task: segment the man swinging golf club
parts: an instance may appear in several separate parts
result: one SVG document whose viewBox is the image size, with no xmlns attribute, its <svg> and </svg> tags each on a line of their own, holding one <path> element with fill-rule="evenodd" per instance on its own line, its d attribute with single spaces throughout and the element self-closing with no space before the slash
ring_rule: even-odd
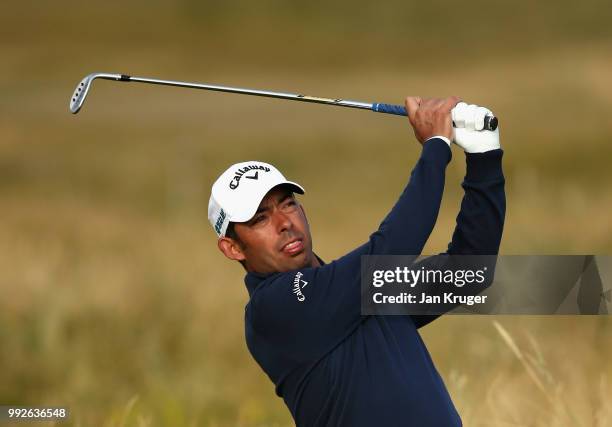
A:
<svg viewBox="0 0 612 427">
<path fill-rule="evenodd" d="M 405 189 L 378 229 L 371 234 L 367 242 L 334 261 L 327 263 L 314 254 L 309 226 L 304 209 L 293 195 L 305 193 L 301 186 L 288 180 L 272 165 L 256 161 L 235 164 L 225 171 L 212 186 L 208 216 L 218 236 L 218 247 L 227 258 L 240 262 L 247 272 L 245 280 L 250 298 L 245 310 L 245 334 L 250 352 L 275 385 L 277 395 L 283 398 L 298 426 L 381 426 L 460 426 L 461 420 L 417 330 L 436 316 L 365 316 L 361 314 L 360 259 L 363 254 L 415 255 L 420 254 L 435 224 L 443 193 L 446 166 L 451 159 L 451 139 L 466 152 L 466 174 L 462 185 L 465 193 L 447 254 L 497 254 L 502 234 L 505 212 L 504 178 L 501 163 L 503 154 L 499 142 L 499 131 L 482 130 L 485 117 L 492 115 L 488 109 L 459 102 L 459 98 L 429 99 L 410 97 L 405 100 L 409 118 L 417 139 L 423 148 Z"/>
</svg>

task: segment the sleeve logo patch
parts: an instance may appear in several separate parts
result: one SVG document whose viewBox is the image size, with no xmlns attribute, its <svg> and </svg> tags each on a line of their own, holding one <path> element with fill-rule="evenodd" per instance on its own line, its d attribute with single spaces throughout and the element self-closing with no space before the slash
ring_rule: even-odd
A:
<svg viewBox="0 0 612 427">
<path fill-rule="evenodd" d="M 296 296 L 298 301 L 301 302 L 305 301 L 305 296 L 302 291 L 302 289 L 306 287 L 308 285 L 307 281 L 300 279 L 304 276 L 301 272 L 297 272 L 296 276 L 294 278 L 292 291 Z"/>
</svg>

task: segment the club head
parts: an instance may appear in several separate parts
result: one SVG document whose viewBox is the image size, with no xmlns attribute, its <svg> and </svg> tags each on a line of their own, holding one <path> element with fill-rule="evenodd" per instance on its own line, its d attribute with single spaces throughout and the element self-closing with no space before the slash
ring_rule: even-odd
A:
<svg viewBox="0 0 612 427">
<path fill-rule="evenodd" d="M 96 73 L 92 73 L 83 78 L 76 88 L 70 100 L 69 107 L 71 113 L 76 114 L 81 109 L 91 85 L 94 79 L 99 78 L 111 80 L 122 80 L 122 74 Z"/>
</svg>

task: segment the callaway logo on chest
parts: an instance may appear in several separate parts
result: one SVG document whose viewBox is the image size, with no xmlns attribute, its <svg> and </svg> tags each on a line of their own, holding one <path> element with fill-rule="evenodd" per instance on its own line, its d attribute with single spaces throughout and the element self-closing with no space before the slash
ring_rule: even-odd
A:
<svg viewBox="0 0 612 427">
<path fill-rule="evenodd" d="M 240 168 L 235 172 L 235 176 L 232 179 L 229 184 L 230 189 L 234 189 L 238 188 L 240 181 L 242 177 L 252 179 L 257 180 L 259 171 L 269 172 L 270 168 L 263 166 L 254 164 L 256 165 L 248 165 Z M 255 170 L 255 173 L 247 176 L 248 175 L 244 175 L 251 170 Z"/>
<path fill-rule="evenodd" d="M 308 285 L 307 281 L 301 279 L 303 275 L 301 272 L 297 272 L 296 276 L 294 278 L 293 288 L 292 291 L 296 296 L 299 302 L 303 302 L 306 299 L 304 293 L 303 295 L 302 289 Z"/>
</svg>

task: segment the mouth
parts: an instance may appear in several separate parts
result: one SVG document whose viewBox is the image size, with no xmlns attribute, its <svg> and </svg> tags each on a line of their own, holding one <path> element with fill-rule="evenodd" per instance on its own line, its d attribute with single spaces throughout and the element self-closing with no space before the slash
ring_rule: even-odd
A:
<svg viewBox="0 0 612 427">
<path fill-rule="evenodd" d="M 282 246 L 281 251 L 287 254 L 292 256 L 298 254 L 303 251 L 304 247 L 302 239 L 297 238 L 289 241 L 289 242 Z"/>
</svg>

